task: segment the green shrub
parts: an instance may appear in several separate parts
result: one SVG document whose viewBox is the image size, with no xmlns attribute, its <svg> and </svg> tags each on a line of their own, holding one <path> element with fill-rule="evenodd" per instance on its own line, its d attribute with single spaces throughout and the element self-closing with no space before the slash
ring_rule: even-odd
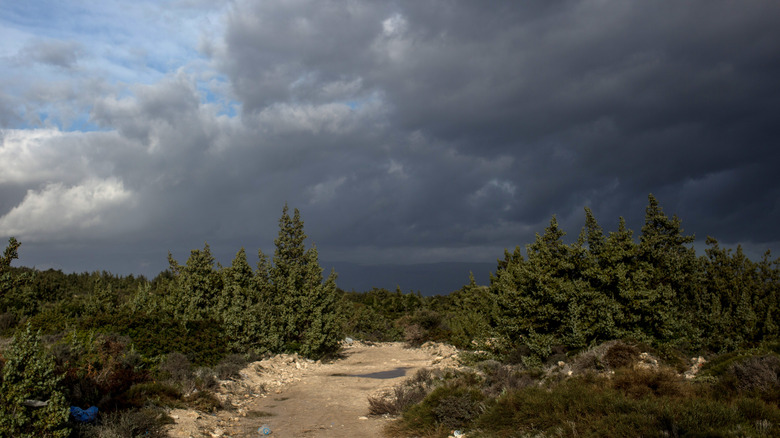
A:
<svg viewBox="0 0 780 438">
<path fill-rule="evenodd" d="M 504 365 L 496 361 L 486 361 L 479 364 L 479 368 L 482 369 L 485 375 L 484 382 L 482 386 L 482 390 L 484 394 L 490 397 L 496 397 L 506 391 L 520 389 L 534 384 L 536 380 L 528 373 L 520 371 L 516 366 L 508 365 Z"/>
<path fill-rule="evenodd" d="M 40 344 L 40 335 L 32 332 L 29 324 L 25 329 L 17 334 L 5 354 L 6 360 L 2 370 L 2 381 L 0 385 L 0 430 L 8 436 L 19 437 L 66 437 L 70 433 L 67 424 L 69 412 L 67 402 L 61 386 L 62 375 L 56 374 L 54 361 L 50 354 L 46 352 Z M 44 407 L 31 407 L 26 405 L 28 400 L 47 402 Z"/>
<path fill-rule="evenodd" d="M 407 315 L 400 318 L 396 323 L 404 332 L 404 340 L 413 346 L 417 347 L 428 341 L 444 341 L 448 339 L 450 334 L 450 330 L 444 320 L 444 317 L 438 312 L 426 309 L 421 309 L 416 311 L 411 315 Z"/>
<path fill-rule="evenodd" d="M 433 430 L 459 428 L 467 425 L 482 412 L 484 396 L 479 390 L 471 387 L 465 387 L 455 383 L 448 383 L 436 388 L 418 404 L 412 406 L 403 413 L 403 420 L 409 432 L 421 432 Z"/>
<path fill-rule="evenodd" d="M 437 422 L 448 428 L 460 428 L 467 425 L 482 412 L 484 407 L 482 403 L 484 396 L 478 390 L 472 389 L 458 388 L 441 397 L 433 407 L 432 411 Z M 430 395 L 432 399 L 436 391 Z"/>
</svg>

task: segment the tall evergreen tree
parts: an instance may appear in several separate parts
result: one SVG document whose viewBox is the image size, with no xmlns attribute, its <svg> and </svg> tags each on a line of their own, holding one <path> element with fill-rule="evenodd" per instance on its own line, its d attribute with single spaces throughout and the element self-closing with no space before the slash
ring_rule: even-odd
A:
<svg viewBox="0 0 780 438">
<path fill-rule="evenodd" d="M 207 319 L 217 319 L 214 310 L 217 301 L 217 297 L 222 287 L 220 275 L 215 269 L 215 260 L 211 253 L 209 245 L 205 244 L 203 250 L 192 250 L 186 264 L 182 266 L 169 254 L 169 269 L 173 274 L 173 279 L 168 292 L 168 305 L 173 311 L 175 317 L 182 321 L 191 321 Z"/>
<path fill-rule="evenodd" d="M 14 237 L 10 237 L 8 246 L 5 249 L 2 257 L 0 257 L 0 298 L 1 298 L 16 285 L 17 281 L 13 278 L 10 267 L 11 264 L 14 259 L 18 259 L 18 248 L 22 245 Z"/>
<path fill-rule="evenodd" d="M 236 352 L 243 352 L 247 350 L 253 350 L 257 352 L 264 352 L 272 349 L 266 337 L 268 318 L 265 314 L 267 307 L 262 301 L 253 272 L 247 261 L 245 250 L 241 248 L 233 260 L 231 266 L 220 270 L 223 285 L 216 303 L 216 311 L 227 335 L 230 348 Z"/>
<path fill-rule="evenodd" d="M 681 226 L 681 221 L 676 215 L 670 218 L 665 214 L 654 196 L 650 194 L 638 250 L 637 274 L 643 274 L 642 283 L 637 285 L 640 303 L 639 312 L 643 331 L 663 342 L 675 343 L 681 346 L 697 346 L 699 335 L 695 327 L 694 314 L 696 297 L 699 291 L 698 262 L 693 246 L 694 236 L 685 235 Z"/>
<path fill-rule="evenodd" d="M 278 237 L 275 241 L 275 252 L 268 276 L 272 289 L 272 305 L 275 310 L 274 315 L 281 339 L 285 349 L 298 352 L 309 357 L 318 357 L 336 350 L 341 337 L 339 319 L 338 297 L 336 293 L 335 271 L 324 282 L 316 248 L 305 249 L 305 234 L 299 212 L 296 208 L 291 218 L 286 204 L 279 223 L 280 228 Z"/>
</svg>

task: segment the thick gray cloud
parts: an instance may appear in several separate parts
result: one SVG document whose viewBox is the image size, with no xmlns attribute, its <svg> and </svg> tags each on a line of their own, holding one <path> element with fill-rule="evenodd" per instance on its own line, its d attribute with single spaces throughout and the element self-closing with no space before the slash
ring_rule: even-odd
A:
<svg viewBox="0 0 780 438">
<path fill-rule="evenodd" d="M 328 264 L 348 266 L 342 286 L 365 284 L 355 264 L 390 264 L 400 278 L 384 287 L 419 288 L 419 268 L 405 281 L 399 265 L 432 262 L 492 263 L 508 247 L 529 243 L 555 213 L 572 236 L 583 223 L 583 207 L 590 206 L 607 229 L 615 229 L 618 216 L 625 216 L 634 230 L 640 227 L 648 192 L 656 194 L 667 212 L 679 214 L 687 231 L 745 245 L 753 255 L 777 247 L 780 189 L 777 181 L 780 101 L 780 6 L 773 3 L 693 2 L 634 3 L 598 1 L 476 3 L 447 1 L 345 2 L 298 0 L 281 2 L 236 1 L 225 7 L 194 3 L 178 4 L 161 16 L 182 14 L 175 43 L 203 28 L 189 47 L 149 44 L 150 37 L 134 38 L 142 47 L 116 46 L 119 62 L 108 57 L 76 35 L 26 41 L 15 54 L 61 71 L 59 76 L 33 86 L 24 82 L 16 69 L 0 78 L 0 124 L 14 129 L 3 132 L 0 150 L 0 235 L 13 233 L 30 244 L 22 262 L 77 270 L 106 268 L 152 274 L 164 268 L 166 250 L 181 258 L 207 240 L 226 264 L 239 246 L 270 250 L 282 204 L 300 208 L 311 238 Z M 51 129 L 52 120 L 78 120 L 81 116 L 98 132 Z M 166 55 L 183 63 L 163 69 Z M 468 280 L 461 264 L 451 276 Z M 73 263 L 56 259 L 71 250 Z M 111 33 L 108 41 L 116 45 L 122 34 Z M 141 79 L 128 81 L 134 68 Z M 97 66 L 93 76 L 83 65 Z"/>
</svg>

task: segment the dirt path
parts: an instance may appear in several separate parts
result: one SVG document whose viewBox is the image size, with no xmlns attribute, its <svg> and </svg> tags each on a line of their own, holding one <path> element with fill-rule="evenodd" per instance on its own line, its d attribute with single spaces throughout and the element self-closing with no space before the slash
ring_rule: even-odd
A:
<svg viewBox="0 0 780 438">
<path fill-rule="evenodd" d="M 264 436 L 258 430 L 263 424 L 270 428 L 272 437 L 379 437 L 388 419 L 368 416 L 368 396 L 388 389 L 414 374 L 419 368 L 453 366 L 456 352 L 453 348 L 436 344 L 415 348 L 406 348 L 400 343 L 384 343 L 371 346 L 357 343 L 343 347 L 340 359 L 325 364 L 289 356 L 280 356 L 252 364 L 242 372 L 243 380 L 223 385 L 222 398 L 238 408 L 233 411 L 223 411 L 213 415 L 191 411 L 177 410 L 171 413 L 178 423 L 168 433 L 173 437 L 257 437 Z"/>
</svg>

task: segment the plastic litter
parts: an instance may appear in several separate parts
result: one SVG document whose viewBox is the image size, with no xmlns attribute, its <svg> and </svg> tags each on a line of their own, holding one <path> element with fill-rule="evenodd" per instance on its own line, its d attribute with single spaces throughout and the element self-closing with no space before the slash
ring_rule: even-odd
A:
<svg viewBox="0 0 780 438">
<path fill-rule="evenodd" d="M 95 421 L 97 417 L 98 412 L 98 408 L 96 406 L 92 406 L 86 409 L 82 409 L 76 406 L 71 406 L 70 411 L 71 415 L 75 418 L 76 421 L 83 423 L 89 423 Z"/>
<path fill-rule="evenodd" d="M 258 427 L 258 432 L 262 435 L 270 435 L 271 433 L 271 428 L 267 425 L 263 424 L 259 429 Z"/>
<path fill-rule="evenodd" d="M 49 401 L 48 400 L 44 401 L 28 399 L 21 403 L 25 406 L 38 408 L 47 406 Z"/>
</svg>

